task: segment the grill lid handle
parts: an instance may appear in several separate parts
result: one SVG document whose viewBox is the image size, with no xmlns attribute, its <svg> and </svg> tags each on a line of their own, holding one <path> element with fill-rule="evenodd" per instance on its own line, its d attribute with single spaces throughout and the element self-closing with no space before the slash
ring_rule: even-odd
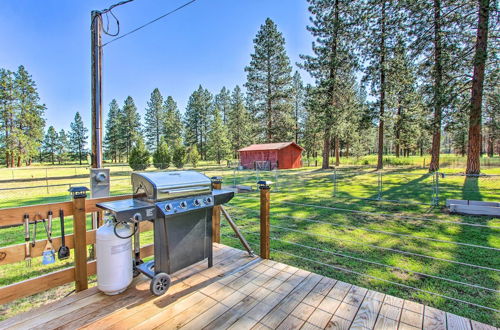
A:
<svg viewBox="0 0 500 330">
<path fill-rule="evenodd" d="M 162 193 L 167 194 L 186 193 L 192 193 L 197 192 L 206 191 L 209 189 L 206 187 L 198 187 L 196 188 L 188 188 L 170 189 L 160 189 L 159 192 Z"/>
</svg>

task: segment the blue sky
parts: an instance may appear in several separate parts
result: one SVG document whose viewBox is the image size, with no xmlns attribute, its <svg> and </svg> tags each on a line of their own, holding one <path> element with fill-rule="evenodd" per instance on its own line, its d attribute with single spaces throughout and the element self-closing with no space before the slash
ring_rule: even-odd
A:
<svg viewBox="0 0 500 330">
<path fill-rule="evenodd" d="M 173 95 L 183 113 L 189 95 L 201 84 L 212 92 L 217 92 L 224 86 L 232 88 L 237 84 L 243 85 L 246 78 L 244 67 L 250 62 L 250 54 L 253 50 L 253 37 L 268 16 L 275 21 L 286 40 L 286 48 L 294 67 L 301 54 L 310 54 L 312 38 L 305 28 L 309 19 L 306 0 L 199 0 L 191 5 L 133 34 L 104 47 L 103 74 L 104 111 L 106 115 L 110 100 L 116 98 L 121 105 L 128 94 L 133 97 L 142 115 L 150 94 L 157 86 L 164 96 Z M 46 119 L 48 125 L 67 129 L 76 111 L 80 111 L 86 123 L 90 128 L 90 10 L 103 9 L 118 1 L 77 0 L 1 0 L 0 5 L 0 67 L 14 70 L 21 64 L 25 66 L 37 83 L 42 102 L 47 105 Z M 122 32 L 126 32 L 183 4 L 187 0 L 137 0 L 113 10 L 119 19 Z M 301 72 L 305 82 L 313 82 L 306 72 Z M 105 35 L 104 41 L 111 39 Z"/>
</svg>

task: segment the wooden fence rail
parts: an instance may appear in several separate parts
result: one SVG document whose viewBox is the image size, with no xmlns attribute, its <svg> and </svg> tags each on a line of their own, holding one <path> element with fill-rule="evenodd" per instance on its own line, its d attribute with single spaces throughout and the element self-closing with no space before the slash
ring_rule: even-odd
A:
<svg viewBox="0 0 500 330">
<path fill-rule="evenodd" d="M 0 209 L 0 227 L 22 226 L 24 215 L 28 214 L 32 220 L 38 213 L 44 217 L 51 211 L 56 215 L 61 208 L 66 216 L 73 216 L 73 234 L 66 235 L 66 245 L 73 250 L 74 260 L 74 267 L 70 267 L 20 282 L 14 283 L 0 288 L 0 305 L 24 297 L 29 296 L 71 282 L 75 282 L 77 291 L 85 290 L 88 286 L 88 277 L 96 273 L 95 261 L 89 261 L 87 254 L 87 245 L 95 244 L 96 230 L 87 230 L 87 214 L 93 212 L 100 211 L 95 204 L 103 202 L 126 199 L 132 195 L 124 195 L 92 199 L 87 199 L 86 195 L 81 198 L 75 198 L 69 202 L 43 204 L 4 209 Z M 25 243 L 0 247 L 0 266 L 23 261 L 25 257 Z M 31 250 L 31 257 L 41 257 L 47 240 L 39 240 Z M 141 247 L 141 256 L 145 257 L 153 255 L 153 245 Z M 152 230 L 153 226 L 148 222 L 143 222 L 140 227 L 141 232 Z M 61 246 L 61 237 L 54 237 L 52 241 L 55 251 Z"/>
</svg>

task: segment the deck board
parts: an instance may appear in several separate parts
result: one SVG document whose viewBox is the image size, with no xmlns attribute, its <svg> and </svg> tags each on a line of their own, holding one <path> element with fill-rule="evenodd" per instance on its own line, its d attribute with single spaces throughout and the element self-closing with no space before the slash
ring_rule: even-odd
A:
<svg viewBox="0 0 500 330">
<path fill-rule="evenodd" d="M 173 283 L 166 295 L 159 297 L 152 296 L 149 291 L 149 279 L 140 275 L 123 294 L 112 296 L 107 296 L 92 288 L 11 318 L 0 323 L 0 329 L 74 329 L 78 328 L 99 329 L 303 329 L 495 329 L 493 327 L 424 305 L 353 285 L 274 261 L 249 257 L 245 252 L 219 244 L 214 244 L 214 267 L 208 269 L 204 261 L 172 275 Z"/>
</svg>

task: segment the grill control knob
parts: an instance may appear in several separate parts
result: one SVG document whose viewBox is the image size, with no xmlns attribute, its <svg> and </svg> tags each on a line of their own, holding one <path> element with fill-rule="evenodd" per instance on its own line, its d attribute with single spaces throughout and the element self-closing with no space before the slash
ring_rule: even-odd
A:
<svg viewBox="0 0 500 330">
<path fill-rule="evenodd" d="M 211 197 L 207 197 L 205 200 L 207 204 L 213 203 L 212 202 L 212 198 Z"/>
<path fill-rule="evenodd" d="M 183 200 L 180 204 L 181 209 L 182 208 L 186 208 L 187 207 L 187 203 L 184 201 Z"/>
<path fill-rule="evenodd" d="M 170 204 L 166 204 L 165 207 L 166 212 L 167 211 L 171 211 L 172 209 L 172 205 Z"/>
<path fill-rule="evenodd" d="M 199 199 L 195 199 L 194 202 L 195 207 L 196 206 L 200 206 L 201 204 L 201 200 Z"/>
</svg>

